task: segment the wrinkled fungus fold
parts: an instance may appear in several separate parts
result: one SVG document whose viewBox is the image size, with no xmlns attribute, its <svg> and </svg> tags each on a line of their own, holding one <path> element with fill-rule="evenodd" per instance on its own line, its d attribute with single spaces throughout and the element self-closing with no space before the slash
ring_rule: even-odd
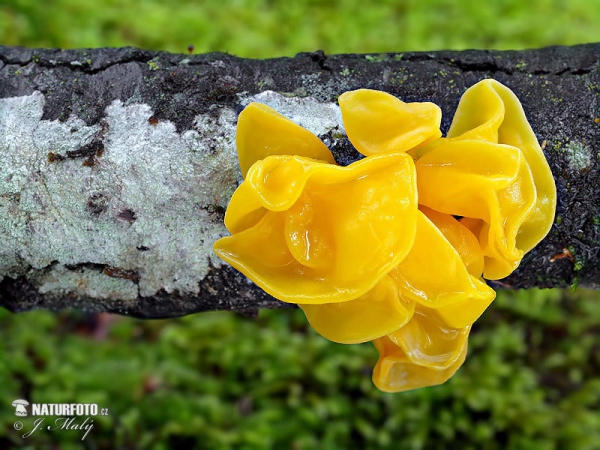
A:
<svg viewBox="0 0 600 450">
<path fill-rule="evenodd" d="M 238 150 L 238 159 L 243 176 L 245 176 L 252 165 L 270 155 L 296 155 L 334 163 L 334 159 L 329 150 L 321 140 L 309 131 L 299 126 L 292 121 L 266 105 L 254 102 L 248 105 L 239 115 L 236 133 L 236 146 Z"/>
<path fill-rule="evenodd" d="M 378 153 L 405 152 L 425 142 L 440 138 L 441 109 L 436 105 L 430 102 L 418 103 L 406 103 L 387 93 L 366 89 L 360 89 L 342 94 L 338 99 L 348 137 L 357 150 L 365 156 L 373 155 Z"/>
<path fill-rule="evenodd" d="M 441 109 L 433 103 L 405 103 L 390 94 L 365 88 L 344 93 L 338 99 L 348 139 L 365 158 L 345 167 L 337 166 L 329 150 L 317 137 L 264 104 L 250 103 L 239 116 L 236 140 L 239 162 L 244 180 L 232 196 L 225 217 L 225 225 L 231 235 L 217 240 L 214 252 L 274 297 L 300 306 L 312 327 L 327 339 L 347 345 L 372 341 L 380 355 L 372 375 L 375 386 L 384 391 L 395 392 L 443 383 L 455 373 L 465 360 L 470 329 L 496 296 L 484 280 L 504 278 L 517 268 L 522 258 L 548 233 L 554 218 L 556 192 L 552 174 L 517 97 L 508 88 L 493 80 L 483 80 L 467 90 L 461 99 L 447 136 L 441 137 Z"/>
<path fill-rule="evenodd" d="M 415 171 L 412 159 L 407 154 L 383 154 L 343 167 L 303 157 L 283 155 L 270 156 L 253 164 L 240 188 L 233 195 L 225 217 L 225 224 L 233 234 L 216 242 L 214 249 L 219 256 L 252 280 L 268 293 L 281 300 L 296 303 L 317 304 L 352 300 L 372 289 L 387 273 L 403 259 L 412 247 L 416 231 L 417 203 Z"/>
<path fill-rule="evenodd" d="M 414 364 L 402 349 L 387 336 L 372 341 L 379 353 L 379 358 L 375 366 L 372 378 L 376 387 L 385 392 L 398 392 L 441 384 L 445 382 L 453 376 L 465 360 L 467 352 L 467 344 L 466 340 L 459 356 L 449 367 L 442 369 Z"/>
</svg>

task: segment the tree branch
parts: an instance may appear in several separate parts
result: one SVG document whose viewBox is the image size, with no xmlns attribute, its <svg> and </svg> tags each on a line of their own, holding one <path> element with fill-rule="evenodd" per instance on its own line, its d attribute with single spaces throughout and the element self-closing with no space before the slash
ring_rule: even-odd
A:
<svg viewBox="0 0 600 450">
<path fill-rule="evenodd" d="M 182 55 L 142 51 L 134 48 L 57 51 L 0 46 L 0 276 L 0 305 L 16 312 L 37 308 L 59 309 L 67 307 L 147 317 L 170 317 L 214 309 L 251 310 L 283 306 L 215 257 L 211 250 L 212 243 L 227 232 L 221 222 L 229 198 L 240 180 L 234 145 L 237 114 L 251 100 L 266 102 L 320 136 L 343 165 L 359 157 L 343 133 L 336 100 L 340 93 L 360 87 L 387 91 L 406 101 L 434 101 L 443 109 L 442 131 L 446 132 L 461 94 L 477 81 L 490 76 L 509 86 L 521 100 L 548 159 L 558 186 L 557 219 L 548 237 L 524 259 L 518 271 L 497 285 L 512 288 L 582 286 L 600 289 L 600 44 L 506 52 L 480 51 L 328 56 L 320 52 L 267 60 L 247 60 L 224 54 Z"/>
</svg>

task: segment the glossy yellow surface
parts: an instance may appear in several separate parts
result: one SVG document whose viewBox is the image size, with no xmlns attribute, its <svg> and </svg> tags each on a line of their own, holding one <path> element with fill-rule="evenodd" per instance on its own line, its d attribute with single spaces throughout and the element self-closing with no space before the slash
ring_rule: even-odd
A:
<svg viewBox="0 0 600 450">
<path fill-rule="evenodd" d="M 417 202 L 415 171 L 412 159 L 407 154 L 381 154 L 343 167 L 297 156 L 270 156 L 255 163 L 248 172 L 246 179 L 232 197 L 225 218 L 225 225 L 234 235 L 218 240 L 213 249 L 219 256 L 246 275 L 268 293 L 283 301 L 310 304 L 326 303 L 352 300 L 372 289 L 386 274 L 404 258 L 412 246 L 416 232 Z"/>
<path fill-rule="evenodd" d="M 224 222 L 231 235 L 217 240 L 214 252 L 276 298 L 298 304 L 315 330 L 331 341 L 348 344 L 373 341 L 380 355 L 372 376 L 378 389 L 395 392 L 438 384 L 450 379 L 466 358 L 468 335 L 473 324 L 494 299 L 495 293 L 483 280 L 504 278 L 518 266 L 524 254 L 545 236 L 553 222 L 556 194 L 551 172 L 517 98 L 508 88 L 493 80 L 485 80 L 468 89 L 461 100 L 447 137 L 440 138 L 441 109 L 432 103 L 405 103 L 386 93 L 364 89 L 345 93 L 338 99 L 347 134 L 354 147 L 366 157 L 344 168 L 336 165 L 327 147 L 315 136 L 265 105 L 250 104 L 239 117 L 237 140 L 240 167 L 245 178 L 231 199 Z"/>
<path fill-rule="evenodd" d="M 468 272 L 459 254 L 442 233 L 423 213 L 419 211 L 415 242 L 410 252 L 390 273 L 397 283 L 402 296 L 412 300 L 423 306 L 437 310 L 448 326 L 459 328 L 472 324 L 495 298 L 495 291 Z"/>
<path fill-rule="evenodd" d="M 436 311 L 428 308 L 418 307 L 407 325 L 388 335 L 390 340 L 402 349 L 409 361 L 416 365 L 439 370 L 445 370 L 452 366 L 459 360 L 466 345 L 471 326 L 470 325 L 460 328 L 455 328 L 448 326 L 444 319 L 438 315 Z"/>
<path fill-rule="evenodd" d="M 440 212 L 482 221 L 478 226 L 471 222 L 472 229 L 478 228 L 478 237 L 485 259 L 483 275 L 488 279 L 504 278 L 517 268 L 523 256 L 547 234 L 553 222 L 556 203 L 556 188 L 550 169 L 518 99 L 508 88 L 493 80 L 484 80 L 466 91 L 459 104 L 447 138 L 438 140 L 419 149 L 417 165 L 420 203 Z"/>
<path fill-rule="evenodd" d="M 465 224 L 464 221 L 460 221 L 449 214 L 444 214 L 421 205 L 420 209 L 441 232 L 458 253 L 469 273 L 477 278 L 481 278 L 483 270 L 484 262 L 483 252 L 475 235 Z"/>
<path fill-rule="evenodd" d="M 532 176 L 521 151 L 517 148 L 476 141 L 456 141 L 446 140 L 417 160 L 419 199 L 420 203 L 440 212 L 482 220 L 483 224 L 478 237 L 485 258 L 484 277 L 490 279 L 497 279 L 505 277 L 517 267 L 524 253 L 521 249 L 517 248 L 516 238 L 519 228 L 531 212 L 536 200 L 536 192 Z"/>
<path fill-rule="evenodd" d="M 441 136 L 440 126 L 441 118 L 441 111 L 438 106 L 430 102 L 420 103 L 406 103 L 387 93 L 379 91 L 364 89 L 343 93 L 338 99 L 348 137 L 358 151 L 366 156 L 373 155 L 378 153 L 405 152 L 423 143 L 437 139 Z"/>
<path fill-rule="evenodd" d="M 413 363 L 402 349 L 393 342 L 389 337 L 386 336 L 375 340 L 373 342 L 379 353 L 379 358 L 374 369 L 372 379 L 377 388 L 386 392 L 397 392 L 424 387 L 436 385 L 443 383 L 452 377 L 465 360 L 467 352 L 467 346 L 466 341 L 461 353 L 456 361 L 449 367 L 441 370 L 425 366 L 421 366 Z"/>
<path fill-rule="evenodd" d="M 313 134 L 266 105 L 258 103 L 250 103 L 239 115 L 236 136 L 236 144 L 241 171 L 244 177 L 253 163 L 271 155 L 294 155 L 303 156 L 327 162 L 335 163 L 331 153 L 321 140 Z"/>
<path fill-rule="evenodd" d="M 332 341 L 347 344 L 366 342 L 390 334 L 406 325 L 412 318 L 415 308 L 415 303 L 400 296 L 397 285 L 394 279 L 386 275 L 374 288 L 358 298 L 347 302 L 320 304 L 316 305 L 300 304 L 311 326 L 324 337 Z"/>
<path fill-rule="evenodd" d="M 419 210 L 417 217 L 417 230 L 414 243 L 409 253 L 375 288 L 358 298 L 349 302 L 308 305 L 300 304 L 313 328 L 323 336 L 333 341 L 343 343 L 355 343 L 364 342 L 405 330 L 410 333 L 423 327 L 412 322 L 423 322 L 417 315 L 412 316 L 416 306 L 421 310 L 420 316 L 429 311 L 428 317 L 434 317 L 445 329 L 469 327 L 483 312 L 495 297 L 495 292 L 484 283 L 469 273 L 458 252 L 428 217 Z M 457 221 L 456 230 L 460 227 Z"/>
</svg>

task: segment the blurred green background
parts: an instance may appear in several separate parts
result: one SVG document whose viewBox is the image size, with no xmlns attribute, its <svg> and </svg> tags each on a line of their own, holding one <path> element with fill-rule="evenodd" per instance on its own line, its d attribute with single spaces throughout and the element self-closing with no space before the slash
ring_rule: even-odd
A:
<svg viewBox="0 0 600 450">
<path fill-rule="evenodd" d="M 40 311 L 16 315 L 0 308 L 0 448 L 138 448 L 343 449 L 347 448 L 466 449 L 600 449 L 600 303 L 597 293 L 585 291 L 535 291 L 503 292 L 473 328 L 468 359 L 462 369 L 445 385 L 399 394 L 385 394 L 374 389 L 369 376 L 378 355 L 370 344 L 345 346 L 326 341 L 310 330 L 300 310 L 262 311 L 256 319 L 225 312 L 200 314 L 175 320 L 147 321 L 77 312 L 52 313 Z M 193 44 L 196 52 L 224 51 L 244 57 L 267 58 L 323 49 L 327 53 L 372 52 L 479 48 L 514 49 L 600 41 L 600 2 L 596 0 L 480 1 L 418 0 L 366 2 L 359 0 L 308 0 L 300 1 L 250 0 L 175 1 L 171 0 L 0 0 L 0 44 L 72 48 L 128 45 L 183 53 Z M 95 419 L 95 427 L 82 443 L 80 431 L 41 431 L 26 440 L 15 429 L 12 402 L 16 397 L 39 403 L 96 403 L 109 409 L 109 416 Z M 26 418 L 26 427 L 32 427 L 33 418 Z"/>
</svg>

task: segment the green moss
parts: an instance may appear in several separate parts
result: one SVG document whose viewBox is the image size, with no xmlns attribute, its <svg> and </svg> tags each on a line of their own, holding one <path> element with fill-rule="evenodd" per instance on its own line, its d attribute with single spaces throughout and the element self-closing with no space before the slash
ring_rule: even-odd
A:
<svg viewBox="0 0 600 450">
<path fill-rule="evenodd" d="M 574 293 L 576 293 L 579 287 L 579 275 L 577 272 L 570 286 L 570 291 Z"/>
<path fill-rule="evenodd" d="M 156 60 L 150 60 L 148 63 L 148 65 L 149 69 L 153 71 L 158 70 L 161 68 Z"/>
<path fill-rule="evenodd" d="M 388 58 L 386 54 L 381 54 L 377 55 L 365 55 L 365 59 L 371 62 L 379 62 L 386 61 Z"/>
<path fill-rule="evenodd" d="M 391 77 L 390 75 L 389 83 L 393 85 L 401 85 L 406 81 L 407 81 L 410 76 L 412 76 L 412 74 L 408 74 L 405 69 L 400 69 L 392 73 Z"/>
<path fill-rule="evenodd" d="M 573 265 L 573 269 L 576 273 L 577 272 L 581 271 L 584 267 L 586 263 L 586 261 L 583 255 L 579 254 L 576 250 L 571 244 L 567 248 L 571 254 L 573 258 L 574 261 Z"/>
<path fill-rule="evenodd" d="M 371 344 L 347 346 L 328 342 L 311 330 L 300 310 L 262 311 L 254 320 L 226 312 L 208 313 L 174 320 L 146 321 L 113 317 L 110 323 L 95 322 L 83 313 L 53 313 L 39 311 L 15 316 L 0 309 L 0 326 L 11 344 L 0 347 L 0 358 L 11 363 L 0 367 L 4 385 L 0 393 L 0 403 L 7 404 L 24 395 L 37 402 L 87 402 L 110 408 L 108 417 L 98 418 L 88 439 L 98 448 L 173 448 L 185 441 L 187 448 L 348 448 L 453 448 L 460 439 L 460 448 L 484 448 L 492 450 L 508 448 L 562 448 L 594 448 L 600 437 L 600 418 L 596 410 L 600 392 L 593 355 L 596 346 L 595 331 L 600 320 L 600 304 L 591 292 L 579 289 L 575 293 L 547 290 L 503 292 L 476 323 L 471 334 L 469 357 L 455 376 L 444 385 L 393 395 L 377 392 L 368 375 L 377 357 Z M 27 444 L 36 448 L 74 448 L 79 439 L 70 432 L 39 433 Z M 7 413 L 0 421 L 0 439 L 21 442 L 14 429 L 14 418 Z M 107 374 L 117 374 L 113 382 L 107 383 Z M 31 417 L 22 421 L 30 428 Z"/>
<path fill-rule="evenodd" d="M 568 2 L 546 1 L 542 7 L 533 3 L 511 1 L 486 3 L 471 1 L 453 2 L 450 7 L 447 0 L 430 0 L 418 2 L 372 2 L 367 5 L 362 0 L 334 0 L 330 2 L 299 0 L 291 6 L 283 2 L 256 0 L 242 4 L 237 0 L 210 0 L 198 2 L 192 0 L 79 2 L 75 8 L 72 0 L 55 0 L 40 6 L 31 0 L 3 1 L 0 10 L 0 41 L 6 45 L 26 45 L 32 48 L 43 47 L 75 48 L 131 46 L 186 54 L 191 43 L 197 54 L 213 51 L 226 51 L 239 56 L 261 58 L 293 55 L 299 52 L 323 49 L 327 54 L 400 52 L 474 48 L 519 49 L 600 41 L 600 11 L 595 0 L 572 0 Z"/>
</svg>

